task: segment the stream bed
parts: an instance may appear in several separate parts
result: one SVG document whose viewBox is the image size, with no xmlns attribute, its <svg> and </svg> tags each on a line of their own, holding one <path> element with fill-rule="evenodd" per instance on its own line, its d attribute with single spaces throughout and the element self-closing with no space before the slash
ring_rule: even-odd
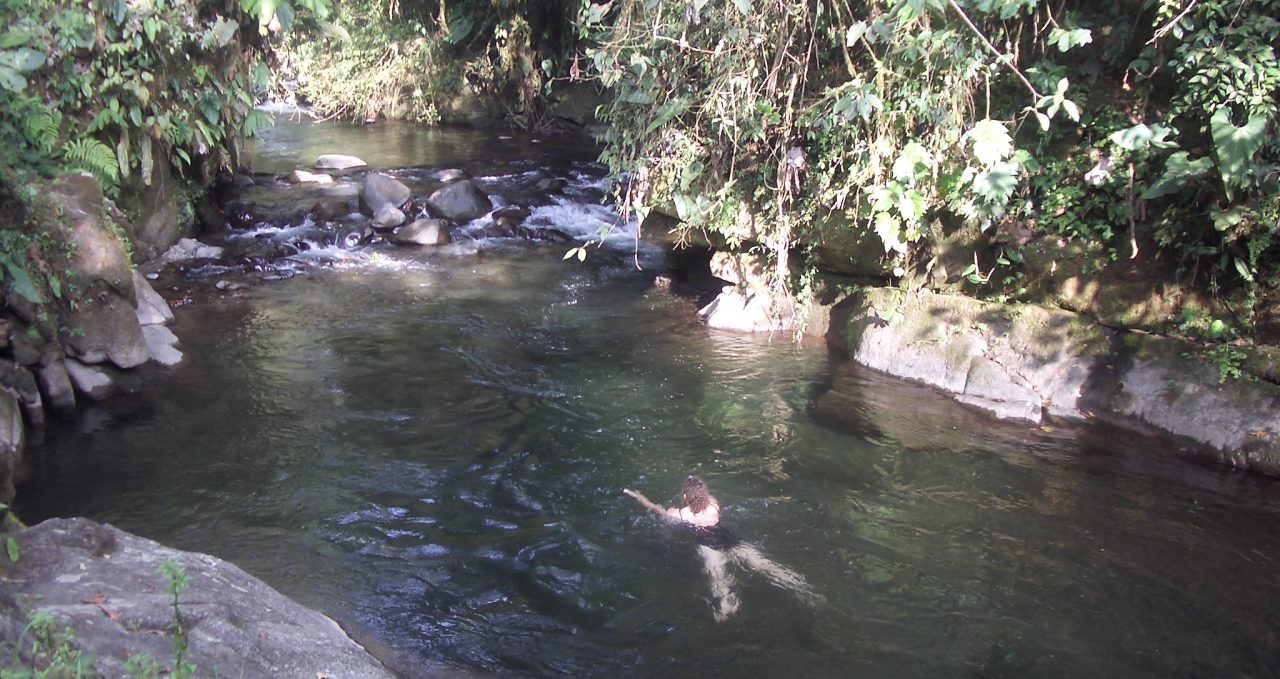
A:
<svg viewBox="0 0 1280 679">
<path fill-rule="evenodd" d="M 1160 441 L 1098 428 L 1063 426 L 1044 431 L 996 421 L 930 390 L 848 367 L 820 342 L 712 331 L 697 323 L 693 298 L 653 284 L 663 259 L 617 219 L 616 238 L 581 262 L 561 259 L 568 245 L 492 238 L 459 255 L 373 244 L 350 249 L 316 244 L 282 265 L 291 275 L 226 291 L 213 285 L 228 275 L 253 278 L 240 261 L 190 268 L 162 277 L 156 288 L 173 300 L 184 363 L 150 378 L 140 393 L 88 408 L 34 451 L 39 481 L 21 491 L 19 511 L 31 523 L 50 516 L 86 516 L 164 543 L 225 558 L 302 603 L 326 613 L 406 675 L 843 677 L 1058 676 L 1062 677 L 1280 676 L 1280 483 L 1167 456 Z M 534 170 L 574 180 L 541 217 L 581 239 L 610 219 L 589 193 L 603 174 L 582 143 L 389 126 L 367 128 L 282 121 L 255 149 L 254 170 L 281 175 L 325 152 L 352 152 L 402 176 L 448 167 L 463 167 L 507 202 L 528 199 L 521 177 Z M 741 609 L 720 623 L 694 538 L 656 520 L 620 491 L 628 486 L 670 505 L 688 473 L 707 479 L 733 535 L 805 579 L 816 596 L 802 596 L 739 564 L 730 564 Z"/>
</svg>

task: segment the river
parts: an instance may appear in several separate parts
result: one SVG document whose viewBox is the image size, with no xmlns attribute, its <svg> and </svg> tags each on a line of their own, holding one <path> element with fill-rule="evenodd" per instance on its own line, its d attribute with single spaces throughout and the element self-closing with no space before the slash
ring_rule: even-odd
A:
<svg viewBox="0 0 1280 679">
<path fill-rule="evenodd" d="M 820 342 L 712 331 L 696 322 L 694 299 L 653 284 L 661 254 L 645 245 L 636 253 L 623 223 L 609 243 L 582 262 L 561 259 L 568 246 L 500 239 L 452 256 L 379 244 L 344 250 L 317 244 L 276 268 L 290 275 L 221 292 L 214 281 L 258 274 L 229 266 L 195 267 L 163 276 L 156 287 L 174 301 L 184 363 L 152 376 L 139 393 L 86 409 L 34 451 L 40 477 L 19 496 L 24 518 L 84 515 L 176 547 L 221 556 L 341 623 L 406 674 L 446 673 L 545 676 L 1077 677 L 1274 676 L 1280 673 L 1279 484 L 1268 479 L 1188 463 L 1166 453 L 1169 443 L 1087 426 L 1035 430 L 998 422 L 927 390 L 843 366 Z M 275 174 L 306 165 L 321 151 L 352 152 L 403 175 L 461 166 L 509 203 L 529 194 L 520 177 L 539 169 L 577 182 L 538 216 L 582 238 L 610 220 L 588 197 L 602 172 L 580 142 L 386 125 L 367 128 L 282 121 L 254 149 L 254 170 Z M 694 538 L 656 520 L 620 491 L 631 486 L 668 505 L 691 472 L 707 479 L 735 536 L 806 580 L 815 596 L 801 596 L 737 562 L 729 564 L 741 608 L 721 623 Z"/>
</svg>

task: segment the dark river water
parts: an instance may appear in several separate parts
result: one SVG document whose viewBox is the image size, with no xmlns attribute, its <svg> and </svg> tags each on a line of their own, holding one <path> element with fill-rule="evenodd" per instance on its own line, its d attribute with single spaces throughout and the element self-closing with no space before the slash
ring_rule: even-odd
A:
<svg viewBox="0 0 1280 679">
<path fill-rule="evenodd" d="M 567 246 L 497 241 L 461 257 L 375 245 L 301 266 L 292 278 L 219 293 L 216 267 L 165 275 L 156 285 L 168 297 L 194 300 L 175 309 L 185 362 L 150 379 L 141 393 L 89 409 L 35 452 L 40 480 L 21 491 L 19 511 L 28 520 L 81 514 L 178 547 L 227 558 L 302 603 L 329 614 L 408 677 L 441 672 L 534 676 L 925 677 L 1187 677 L 1280 675 L 1280 483 L 1181 462 L 1168 443 L 1103 430 L 1062 426 L 1044 432 L 996 422 L 928 390 L 840 366 L 822 343 L 712 331 L 696 323 L 694 300 L 651 285 L 662 258 L 646 248 L 637 258 L 625 247 L 595 251 L 584 263 L 560 259 Z M 330 149 L 378 157 L 381 168 L 463 166 L 497 186 L 540 161 L 587 175 L 598 170 L 572 145 L 389 127 L 296 129 L 285 124 L 258 147 L 257 168 L 283 173 Z M 721 623 L 694 538 L 653 518 L 620 490 L 630 486 L 669 504 L 690 472 L 704 476 L 721 502 L 725 524 L 738 538 L 808 582 L 814 596 L 802 596 L 738 562 L 728 564 L 741 608 Z M 600 208 L 557 202 L 567 231 Z"/>
</svg>

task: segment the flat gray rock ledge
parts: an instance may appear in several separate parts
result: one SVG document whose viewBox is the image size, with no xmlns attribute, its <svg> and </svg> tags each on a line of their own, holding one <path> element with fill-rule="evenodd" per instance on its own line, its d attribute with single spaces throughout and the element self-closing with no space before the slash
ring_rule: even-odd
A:
<svg viewBox="0 0 1280 679">
<path fill-rule="evenodd" d="M 396 676 L 347 635 L 332 619 L 292 601 L 234 565 L 208 555 L 175 550 L 104 524 L 75 518 L 49 520 L 14 534 L 22 552 L 16 564 L 4 557 L 0 570 L 0 638 L 17 641 L 25 630 L 28 612 L 42 611 L 73 630 L 75 646 L 95 659 L 94 676 L 126 676 L 122 666 L 134 654 L 147 654 L 164 668 L 172 662 L 170 626 L 174 617 L 159 564 L 172 559 L 184 569 L 190 585 L 179 601 L 189 640 L 188 661 L 197 665 L 197 677 L 283 677 L 376 678 Z M 6 647 L 2 653 L 23 652 L 24 643 Z"/>
<path fill-rule="evenodd" d="M 906 294 L 891 288 L 861 288 L 831 308 L 828 339 L 858 363 L 889 374 L 940 388 L 962 402 L 1005 418 L 1040 425 L 1047 417 L 1073 421 L 1100 419 L 1134 429 L 1170 435 L 1204 448 L 1191 455 L 1280 477 L 1280 385 L 1248 380 L 1220 381 L 1217 369 L 1194 356 L 1197 348 L 1175 339 L 1109 330 L 1071 312 L 1023 305 L 1000 305 L 962 297 L 937 294 Z"/>
</svg>

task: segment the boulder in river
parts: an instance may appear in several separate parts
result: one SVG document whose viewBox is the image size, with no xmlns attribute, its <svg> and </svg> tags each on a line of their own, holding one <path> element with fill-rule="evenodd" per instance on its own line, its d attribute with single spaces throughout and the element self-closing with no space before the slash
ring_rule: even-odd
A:
<svg viewBox="0 0 1280 679">
<path fill-rule="evenodd" d="M 35 369 L 36 379 L 44 400 L 56 413 L 65 414 L 74 412 L 76 408 L 76 402 L 74 389 L 63 360 L 57 359 Z"/>
<path fill-rule="evenodd" d="M 339 171 L 356 169 L 366 167 L 367 163 L 358 157 L 340 154 L 322 154 L 318 158 L 315 164 L 315 169 L 322 170 L 335 170 Z"/>
<path fill-rule="evenodd" d="M 458 224 L 464 224 L 488 213 L 493 207 L 489 197 L 469 180 L 461 180 L 446 185 L 432 193 L 426 200 L 429 207 L 437 214 Z"/>
<path fill-rule="evenodd" d="M 462 170 L 458 169 L 442 169 L 429 174 L 428 178 L 439 182 L 448 183 L 472 178 L 469 174 Z"/>
<path fill-rule="evenodd" d="M 156 362 L 166 366 L 172 366 L 181 362 L 183 355 L 175 346 L 178 341 L 177 337 L 166 327 L 162 325 L 148 325 L 142 327 L 143 336 L 149 351 Z"/>
<path fill-rule="evenodd" d="M 436 246 L 441 245 L 446 245 L 451 241 L 447 221 L 439 219 L 419 219 L 394 231 L 388 239 L 390 242 L 400 245 Z"/>
<path fill-rule="evenodd" d="M 388 231 L 404 224 L 407 218 L 404 212 L 392 205 L 386 204 L 377 209 L 373 218 L 373 229 L 380 231 Z"/>
<path fill-rule="evenodd" d="M 74 359 L 68 358 L 65 362 L 65 370 L 76 392 L 93 401 L 97 401 L 105 399 L 116 391 L 113 379 L 101 366 L 93 366 L 82 363 Z"/>
<path fill-rule="evenodd" d="M 135 270 L 133 274 L 133 278 L 137 303 L 136 315 L 140 325 L 163 324 L 171 322 L 174 318 L 168 303 L 154 289 L 141 273 Z"/>
<path fill-rule="evenodd" d="M 411 192 L 409 188 L 399 181 L 385 174 L 374 173 L 367 176 L 365 182 L 361 196 L 363 204 L 371 213 L 376 214 L 383 206 L 390 206 L 398 209 L 406 203 L 411 197 Z"/>
<path fill-rule="evenodd" d="M 81 518 L 49 520 L 13 534 L 22 553 L 17 562 L 0 562 L 0 637 L 11 640 L 22 639 L 32 614 L 49 615 L 56 625 L 73 631 L 68 644 L 85 657 L 93 656 L 92 676 L 126 676 L 124 666 L 131 656 L 147 656 L 163 667 L 173 660 L 172 625 L 175 615 L 160 564 L 171 561 L 184 572 L 189 587 L 179 596 L 179 609 L 188 644 L 186 661 L 195 665 L 198 677 L 352 677 L 379 679 L 395 676 L 329 618 L 289 599 L 232 564 L 208 555 L 174 550 L 107 525 Z M 0 660 L 6 667 L 29 663 L 31 644 L 5 644 Z"/>
<path fill-rule="evenodd" d="M 169 263 L 194 259 L 217 259 L 223 256 L 224 252 L 223 248 L 205 244 L 193 238 L 182 238 L 163 255 L 159 260 L 164 263 Z"/>
<path fill-rule="evenodd" d="M 331 175 L 320 173 L 314 173 L 302 170 L 295 170 L 287 176 L 287 180 L 292 183 L 296 183 L 319 184 L 323 185 L 332 184 L 334 181 Z"/>
</svg>

